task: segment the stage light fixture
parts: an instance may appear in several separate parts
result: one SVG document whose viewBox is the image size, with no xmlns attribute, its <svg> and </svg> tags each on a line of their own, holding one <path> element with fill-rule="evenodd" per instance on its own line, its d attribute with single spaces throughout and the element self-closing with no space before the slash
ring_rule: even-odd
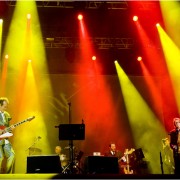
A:
<svg viewBox="0 0 180 180">
<path fill-rule="evenodd" d="M 92 56 L 92 60 L 96 60 L 96 56 Z"/>
<path fill-rule="evenodd" d="M 138 21 L 138 16 L 133 16 L 133 21 Z"/>
<path fill-rule="evenodd" d="M 157 22 L 156 27 L 160 26 L 159 22 L 158 24 Z"/>
<path fill-rule="evenodd" d="M 78 15 L 78 20 L 82 20 L 83 19 L 83 15 L 81 14 Z"/>
<path fill-rule="evenodd" d="M 27 14 L 27 19 L 31 19 L 31 14 Z"/>
<path fill-rule="evenodd" d="M 5 56 L 5 59 L 8 59 L 9 57 L 7 53 Z"/>
<path fill-rule="evenodd" d="M 139 55 L 137 58 L 138 61 L 141 61 L 142 59 L 141 55 L 140 57 Z"/>
</svg>

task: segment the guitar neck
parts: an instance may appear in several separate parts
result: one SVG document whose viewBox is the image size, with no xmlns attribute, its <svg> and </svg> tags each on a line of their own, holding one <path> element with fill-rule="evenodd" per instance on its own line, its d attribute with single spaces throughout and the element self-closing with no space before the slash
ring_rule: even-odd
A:
<svg viewBox="0 0 180 180">
<path fill-rule="evenodd" d="M 35 118 L 35 116 L 33 116 L 29 118 L 17 123 L 13 125 L 12 126 L 16 127 L 22 124 Z M 10 127 L 8 127 L 7 126 L 6 131 L 9 131 L 11 129 L 11 125 Z"/>
<path fill-rule="evenodd" d="M 27 121 L 28 120 L 23 120 L 25 121 L 22 121 L 13 125 L 15 127 L 16 127 Z M 5 130 L 5 131 L 9 131 L 11 129 L 11 125 L 9 128 L 8 126 Z"/>
<path fill-rule="evenodd" d="M 29 120 L 25 120 L 20 122 L 19 122 L 13 125 L 15 127 L 16 127 L 22 124 L 23 123 L 27 122 Z"/>
</svg>

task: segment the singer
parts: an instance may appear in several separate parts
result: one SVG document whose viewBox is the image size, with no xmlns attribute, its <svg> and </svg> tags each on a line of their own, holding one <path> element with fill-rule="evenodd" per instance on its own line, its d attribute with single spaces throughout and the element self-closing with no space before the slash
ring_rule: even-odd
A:
<svg viewBox="0 0 180 180">
<path fill-rule="evenodd" d="M 15 154 L 11 144 L 8 138 L 2 138 L 4 139 L 0 139 L 0 173 L 12 173 L 13 168 L 15 159 Z M 10 123 L 11 118 L 8 112 L 6 111 L 8 107 L 9 101 L 6 97 L 1 97 L 0 100 L 0 126 L 2 127 L 12 127 L 10 128 L 11 130 L 15 127 L 11 126 L 10 125 L 9 121 Z M 3 168 L 2 167 L 2 163 L 5 156 L 7 158 L 6 169 L 5 167 L 5 172 L 1 172 Z M 4 133 L 3 132 L 3 130 L 0 130 L 0 134 Z"/>
<path fill-rule="evenodd" d="M 171 147 L 173 151 L 173 155 L 175 166 L 175 174 L 180 174 L 180 118 L 177 118 L 177 117 L 173 119 L 173 121 L 174 129 L 169 133 L 170 137 L 170 147 Z"/>
</svg>

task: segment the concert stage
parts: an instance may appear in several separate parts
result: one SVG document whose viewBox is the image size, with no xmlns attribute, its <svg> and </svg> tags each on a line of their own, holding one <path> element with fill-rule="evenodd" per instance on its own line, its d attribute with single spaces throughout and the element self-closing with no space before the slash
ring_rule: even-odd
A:
<svg viewBox="0 0 180 180">
<path fill-rule="evenodd" d="M 180 176 L 175 175 L 157 174 L 142 175 L 128 174 L 123 175 L 119 174 L 0 174 L 0 179 L 45 179 L 43 180 L 48 179 L 180 179 Z"/>
</svg>

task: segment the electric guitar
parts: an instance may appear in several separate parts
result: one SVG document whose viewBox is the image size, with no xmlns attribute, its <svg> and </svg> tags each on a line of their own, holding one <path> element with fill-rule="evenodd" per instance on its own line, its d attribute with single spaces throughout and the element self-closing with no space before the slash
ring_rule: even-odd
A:
<svg viewBox="0 0 180 180">
<path fill-rule="evenodd" d="M 11 127 L 1 126 L 0 127 L 0 140 L 6 138 L 13 136 L 13 134 L 11 132 L 11 128 L 14 127 L 14 128 L 28 121 L 30 121 L 35 118 L 35 116 L 31 116 L 33 117 L 30 117 L 22 121 L 10 126 Z"/>
<path fill-rule="evenodd" d="M 130 154 L 136 150 L 132 148 L 130 150 L 126 149 L 124 155 L 126 159 L 126 166 L 124 168 L 124 173 L 127 174 L 133 174 L 133 170 L 130 170 L 129 159 L 129 154 Z"/>
</svg>

